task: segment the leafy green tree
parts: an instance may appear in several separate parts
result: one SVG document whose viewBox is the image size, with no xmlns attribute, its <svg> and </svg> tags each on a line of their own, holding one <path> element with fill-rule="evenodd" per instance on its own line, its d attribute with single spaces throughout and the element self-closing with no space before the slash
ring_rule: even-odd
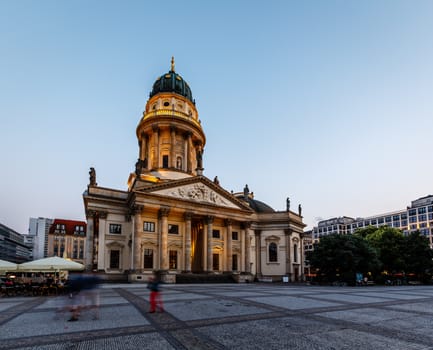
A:
<svg viewBox="0 0 433 350">
<path fill-rule="evenodd" d="M 375 272 L 380 265 L 375 250 L 371 248 L 366 240 L 358 235 L 345 235 L 333 234 L 321 238 L 320 242 L 316 245 L 314 250 L 309 256 L 310 263 L 313 268 L 319 269 L 319 275 L 326 281 L 332 282 L 335 281 L 344 281 L 354 285 L 357 271 L 366 275 L 369 272 Z"/>
<path fill-rule="evenodd" d="M 398 272 L 405 271 L 406 266 L 403 251 L 405 242 L 403 234 L 400 230 L 386 226 L 382 226 L 371 232 L 366 237 L 366 239 L 377 252 L 379 260 L 381 261 L 383 270 L 390 272 Z"/>
<path fill-rule="evenodd" d="M 412 233 L 405 237 L 404 242 L 403 255 L 405 260 L 406 268 L 405 273 L 414 273 L 418 280 L 422 280 L 426 281 L 431 275 L 432 269 L 432 264 L 433 252 L 430 248 L 429 241 L 425 236 L 421 235 L 419 231 L 417 231 Z"/>
</svg>

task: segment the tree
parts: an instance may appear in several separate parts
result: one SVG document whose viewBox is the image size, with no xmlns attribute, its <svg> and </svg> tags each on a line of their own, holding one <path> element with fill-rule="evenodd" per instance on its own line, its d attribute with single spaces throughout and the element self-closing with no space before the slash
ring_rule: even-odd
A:
<svg viewBox="0 0 433 350">
<path fill-rule="evenodd" d="M 366 240 L 358 235 L 345 235 L 333 234 L 321 238 L 320 242 L 315 245 L 315 249 L 309 256 L 311 266 L 319 270 L 319 275 L 329 282 L 338 281 L 344 281 L 354 285 L 355 277 L 357 272 L 365 274 L 376 271 L 380 265 L 375 250 L 371 248 Z"/>
<path fill-rule="evenodd" d="M 415 231 L 408 235 L 404 240 L 404 249 L 403 254 L 405 262 L 406 268 L 405 272 L 415 274 L 418 280 L 425 280 L 431 276 L 432 268 L 432 263 L 433 253 L 431 247 L 430 249 L 429 241 L 426 237 L 421 235 L 419 231 Z"/>
<path fill-rule="evenodd" d="M 403 253 L 404 242 L 404 238 L 403 234 L 400 230 L 386 226 L 382 226 L 371 232 L 366 236 L 366 240 L 370 243 L 371 246 L 377 250 L 378 257 L 382 264 L 383 270 L 391 272 L 400 272 L 405 270 L 405 261 Z"/>
</svg>

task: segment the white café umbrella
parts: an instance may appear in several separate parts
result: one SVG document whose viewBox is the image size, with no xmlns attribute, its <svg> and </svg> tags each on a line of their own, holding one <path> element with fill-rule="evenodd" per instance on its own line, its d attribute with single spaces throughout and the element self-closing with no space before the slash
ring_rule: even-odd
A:
<svg viewBox="0 0 433 350">
<path fill-rule="evenodd" d="M 34 271 L 32 272 L 42 271 L 40 272 L 47 271 L 79 271 L 84 270 L 84 265 L 70 260 L 54 256 L 55 257 L 50 257 L 36 260 L 24 263 L 18 265 L 18 271 L 29 272 Z"/>
<path fill-rule="evenodd" d="M 16 271 L 17 267 L 17 264 L 9 262 L 10 261 L 0 260 L 0 271 L 5 271 L 9 272 L 10 271 Z"/>
</svg>

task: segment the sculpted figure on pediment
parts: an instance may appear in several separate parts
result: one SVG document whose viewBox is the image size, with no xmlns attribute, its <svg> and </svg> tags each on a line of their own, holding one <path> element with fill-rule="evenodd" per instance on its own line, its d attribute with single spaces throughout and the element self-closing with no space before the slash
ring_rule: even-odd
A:
<svg viewBox="0 0 433 350">
<path fill-rule="evenodd" d="M 227 205 L 227 202 L 220 196 L 215 192 L 211 190 L 202 184 L 193 184 L 195 185 L 186 186 L 179 188 L 169 193 L 171 196 L 200 201 L 211 202 L 209 203 Z"/>
</svg>

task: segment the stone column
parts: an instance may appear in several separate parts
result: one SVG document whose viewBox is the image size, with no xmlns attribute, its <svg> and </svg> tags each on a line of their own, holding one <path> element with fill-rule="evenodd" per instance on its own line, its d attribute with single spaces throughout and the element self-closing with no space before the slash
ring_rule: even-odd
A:
<svg viewBox="0 0 433 350">
<path fill-rule="evenodd" d="M 241 252 L 240 261 L 239 271 L 244 272 L 246 272 L 245 264 L 246 260 L 245 250 L 246 246 L 245 237 L 245 230 L 246 229 L 242 228 L 240 230 L 240 248 Z"/>
<path fill-rule="evenodd" d="M 155 159 L 154 157 L 152 167 L 155 169 L 160 167 L 160 162 L 159 158 L 160 154 L 159 145 L 159 129 L 155 124 L 153 127 L 153 135 L 154 147 L 155 151 L 154 153 Z"/>
<path fill-rule="evenodd" d="M 175 126 L 171 126 L 170 128 L 171 138 L 170 157 L 170 162 L 169 167 L 176 168 L 176 155 L 175 151 L 176 139 L 176 128 Z"/>
<path fill-rule="evenodd" d="M 185 272 L 191 272 L 191 225 L 192 213 L 190 212 L 186 212 L 184 216 L 185 222 L 185 250 L 184 248 L 185 254 L 185 258 L 184 256 L 185 261 L 184 268 Z"/>
<path fill-rule="evenodd" d="M 143 258 L 141 248 L 141 231 L 143 230 L 142 225 L 141 212 L 137 208 L 133 211 L 135 212 L 132 218 L 132 223 L 134 232 L 133 233 L 133 248 L 132 252 L 133 256 L 133 261 L 132 259 L 133 264 L 132 268 L 136 273 L 141 272 L 142 266 L 143 268 L 142 262 Z"/>
<path fill-rule="evenodd" d="M 169 207 L 161 207 L 159 212 L 159 216 L 161 224 L 160 226 L 161 238 L 160 261 L 160 269 L 163 270 L 167 270 L 169 269 L 168 252 L 168 217 L 170 209 Z"/>
<path fill-rule="evenodd" d="M 105 247 L 105 237 L 106 221 L 108 214 L 107 212 L 101 211 L 97 213 L 99 217 L 98 230 L 97 241 L 96 239 L 95 245 L 97 248 L 97 270 L 102 270 L 107 267 L 104 260 L 106 252 Z"/>
<path fill-rule="evenodd" d="M 226 221 L 225 219 L 226 231 L 226 271 L 231 272 L 233 268 L 233 264 L 232 239 L 232 220 L 228 219 Z"/>
<path fill-rule="evenodd" d="M 207 227 L 207 267 L 206 267 L 208 272 L 212 272 L 213 270 L 213 254 L 212 256 L 213 248 L 213 241 L 212 237 L 213 233 L 213 225 L 214 217 L 212 216 L 208 216 L 206 217 Z"/>
<path fill-rule="evenodd" d="M 250 222 L 246 222 L 244 223 L 245 233 L 245 272 L 250 273 L 251 271 L 251 259 L 250 255 L 251 251 L 251 241 L 250 228 L 251 224 Z"/>
<path fill-rule="evenodd" d="M 192 171 L 192 166 L 191 151 L 192 145 L 191 136 L 191 132 L 187 132 L 186 135 L 186 151 L 187 155 L 186 160 L 186 168 L 188 173 L 191 173 Z"/>
<path fill-rule="evenodd" d="M 261 230 L 255 230 L 255 235 L 256 253 L 256 274 L 259 278 L 261 275 Z"/>
</svg>

